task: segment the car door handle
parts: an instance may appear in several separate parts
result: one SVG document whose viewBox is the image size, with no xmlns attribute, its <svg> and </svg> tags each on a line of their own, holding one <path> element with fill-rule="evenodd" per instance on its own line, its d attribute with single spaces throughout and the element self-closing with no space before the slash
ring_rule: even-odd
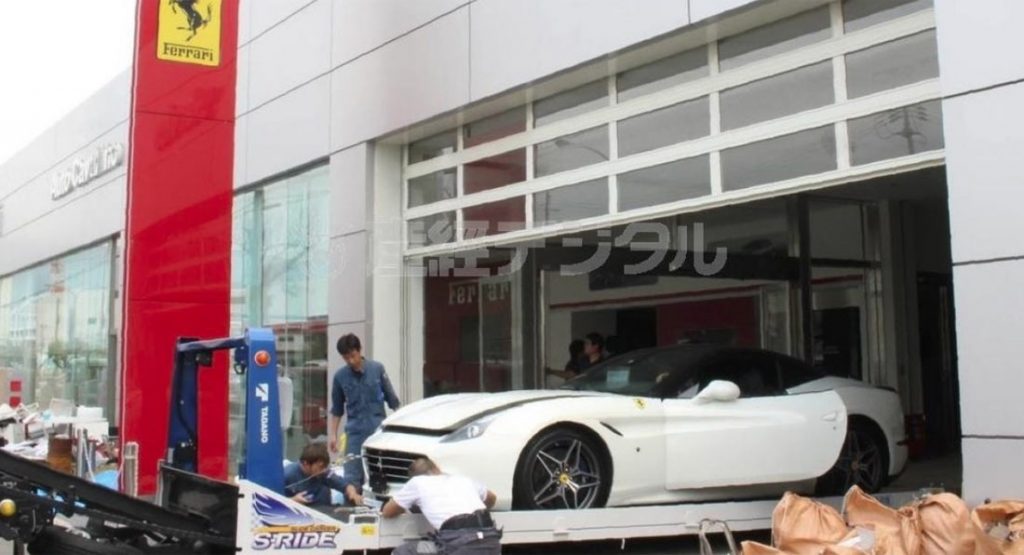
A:
<svg viewBox="0 0 1024 555">
<path fill-rule="evenodd" d="M 833 411 L 829 413 L 828 413 L 823 416 L 823 420 L 833 422 L 837 420 L 838 418 L 838 412 L 834 411 Z"/>
</svg>

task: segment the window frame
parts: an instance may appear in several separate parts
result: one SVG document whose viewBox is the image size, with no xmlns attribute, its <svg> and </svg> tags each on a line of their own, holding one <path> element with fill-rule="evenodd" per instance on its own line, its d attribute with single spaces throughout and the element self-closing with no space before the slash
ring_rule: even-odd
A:
<svg viewBox="0 0 1024 555">
<path fill-rule="evenodd" d="M 608 100 L 605 106 L 535 127 L 533 106 L 541 98 L 525 105 L 525 131 L 467 148 L 463 144 L 463 126 L 456 127 L 459 144 L 454 153 L 403 166 L 403 197 L 406 180 L 456 166 L 458 173 L 457 197 L 403 210 L 405 222 L 444 212 L 455 212 L 457 225 L 461 225 L 463 208 L 524 196 L 528 208 L 525 229 L 467 240 L 460 231 L 455 242 L 437 245 L 413 246 L 403 237 L 402 247 L 405 256 L 415 258 L 465 251 L 513 241 L 527 241 L 548 236 L 554 232 L 584 231 L 710 208 L 718 205 L 803 190 L 808 187 L 864 179 L 943 164 L 944 148 L 855 167 L 851 166 L 846 121 L 886 110 L 942 98 L 937 78 L 855 99 L 847 98 L 845 55 L 935 29 L 934 7 L 929 8 L 849 33 L 845 31 L 840 0 L 829 3 L 832 36 L 826 39 L 724 71 L 719 71 L 717 40 L 706 43 L 709 75 L 635 98 L 620 100 L 616 89 L 619 76 L 635 67 L 607 76 Z M 836 169 L 732 191 L 722 191 L 721 151 L 827 125 L 834 127 Z M 719 97 L 721 91 L 831 60 L 835 102 L 829 105 L 732 130 L 721 132 Z M 702 155 L 710 156 L 712 194 L 622 212 L 618 208 L 617 175 Z M 617 122 L 697 99 L 708 95 L 712 132 L 703 137 L 620 158 L 617 152 Z M 609 206 L 606 216 L 554 225 L 536 225 L 530 215 L 534 194 L 604 177 L 609 178 Z M 609 160 L 538 178 L 533 175 L 535 145 L 605 125 L 611 142 Z M 520 148 L 527 149 L 527 179 L 489 190 L 465 195 L 462 182 L 465 164 Z M 653 64 L 683 51 L 652 59 Z"/>
</svg>

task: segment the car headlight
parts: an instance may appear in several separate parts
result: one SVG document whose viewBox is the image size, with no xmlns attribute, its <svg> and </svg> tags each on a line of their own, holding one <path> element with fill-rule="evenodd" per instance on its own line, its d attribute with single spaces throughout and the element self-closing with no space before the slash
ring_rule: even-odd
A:
<svg viewBox="0 0 1024 555">
<path fill-rule="evenodd" d="M 445 443 L 464 441 L 474 439 L 482 435 L 494 420 L 494 417 L 487 417 L 470 423 L 444 437 L 441 441 Z"/>
</svg>

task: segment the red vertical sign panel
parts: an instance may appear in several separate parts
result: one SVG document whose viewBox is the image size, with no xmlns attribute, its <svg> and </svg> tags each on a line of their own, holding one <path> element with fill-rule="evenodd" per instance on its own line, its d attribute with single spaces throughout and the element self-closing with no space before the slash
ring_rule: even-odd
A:
<svg viewBox="0 0 1024 555">
<path fill-rule="evenodd" d="M 230 263 L 238 0 L 138 0 L 127 205 L 120 421 L 122 442 L 136 442 L 140 445 L 139 492 L 144 495 L 155 492 L 158 464 L 166 450 L 174 346 L 178 337 L 222 338 L 229 333 Z M 219 353 L 213 368 L 204 368 L 200 378 L 199 471 L 206 475 L 221 478 L 227 475 L 228 413 L 228 355 Z"/>
</svg>

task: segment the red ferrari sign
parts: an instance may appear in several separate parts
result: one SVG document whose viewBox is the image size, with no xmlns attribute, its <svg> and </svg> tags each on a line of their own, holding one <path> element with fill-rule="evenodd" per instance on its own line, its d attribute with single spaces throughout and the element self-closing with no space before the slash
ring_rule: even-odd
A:
<svg viewBox="0 0 1024 555">
<path fill-rule="evenodd" d="M 138 0 L 129 157 L 121 363 L 120 441 L 139 443 L 139 494 L 154 493 L 158 463 L 166 451 L 174 347 L 178 336 L 213 338 L 229 335 L 231 211 L 232 197 L 238 0 Z M 222 479 L 227 474 L 228 415 L 228 367 L 226 358 L 216 358 L 214 367 L 205 369 L 200 378 L 200 421 L 196 432 L 200 439 L 200 473 Z"/>
</svg>

